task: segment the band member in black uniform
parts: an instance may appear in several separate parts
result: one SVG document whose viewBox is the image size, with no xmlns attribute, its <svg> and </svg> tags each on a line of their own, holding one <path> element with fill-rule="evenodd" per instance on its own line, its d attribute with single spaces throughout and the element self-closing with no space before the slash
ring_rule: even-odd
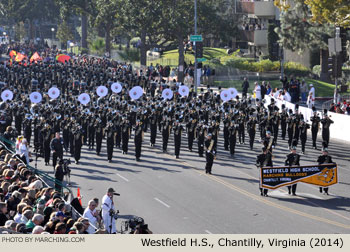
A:
<svg viewBox="0 0 350 252">
<path fill-rule="evenodd" d="M 239 142 L 240 144 L 244 144 L 245 142 L 245 115 L 242 110 L 241 112 L 240 110 L 240 112 L 239 116 L 237 120 L 238 126 L 238 130 Z"/>
<path fill-rule="evenodd" d="M 317 137 L 319 129 L 321 119 L 320 118 L 318 115 L 317 111 L 315 107 L 312 107 L 313 112 L 313 116 L 310 119 L 312 123 L 311 125 L 312 139 L 313 145 L 313 149 L 317 149 L 316 140 L 317 142 Z"/>
<path fill-rule="evenodd" d="M 256 165 L 258 168 L 267 167 L 273 167 L 272 158 L 272 154 L 269 152 L 268 151 L 266 147 L 262 147 L 262 154 L 260 154 L 257 156 Z M 259 188 L 261 196 L 268 196 L 268 189 L 260 187 L 262 186 L 260 185 L 259 184 Z M 259 170 L 259 177 L 261 176 Z"/>
<path fill-rule="evenodd" d="M 230 151 L 231 157 L 233 157 L 235 152 L 235 148 L 237 139 L 237 133 L 239 129 L 239 126 L 235 124 L 235 121 L 232 121 L 230 126 L 228 130 L 229 130 L 229 141 Z"/>
<path fill-rule="evenodd" d="M 286 120 L 287 121 L 288 116 L 287 112 L 285 108 L 285 104 L 282 104 L 282 110 L 280 115 L 281 129 L 282 133 L 281 134 L 283 140 L 285 140 L 287 124 Z"/>
<path fill-rule="evenodd" d="M 90 117 L 90 120 L 88 122 L 88 143 L 89 149 L 94 149 L 95 137 L 95 120 L 93 120 L 93 117 Z"/>
<path fill-rule="evenodd" d="M 69 146 L 69 132 L 71 128 L 71 124 L 68 117 L 66 115 L 62 123 L 63 132 L 62 136 L 63 135 L 64 148 L 66 152 L 68 152 Z"/>
<path fill-rule="evenodd" d="M 76 122 L 75 117 L 71 117 L 70 121 L 71 121 L 70 125 L 69 136 L 69 143 L 70 153 L 73 158 L 74 156 L 74 152 L 75 154 L 74 147 L 74 138 L 73 129 L 72 129 Z"/>
<path fill-rule="evenodd" d="M 152 109 L 150 117 L 150 146 L 154 147 L 154 146 L 156 142 L 157 130 L 157 115 L 155 109 Z"/>
<path fill-rule="evenodd" d="M 171 119 L 166 117 L 163 117 L 163 121 L 161 122 L 162 128 L 162 135 L 163 147 L 163 151 L 164 153 L 168 151 L 167 150 L 168 141 L 171 129 Z"/>
<path fill-rule="evenodd" d="M 192 151 L 193 143 L 195 135 L 196 124 L 196 119 L 192 118 L 190 118 L 190 120 L 186 125 L 188 141 L 188 148 L 191 153 Z"/>
<path fill-rule="evenodd" d="M 50 124 L 45 123 L 44 127 L 41 131 L 41 135 L 43 146 L 43 151 L 44 155 L 45 165 L 49 165 L 51 149 L 50 146 L 52 134 L 51 127 L 48 125 Z"/>
<path fill-rule="evenodd" d="M 101 148 L 103 137 L 103 129 L 102 122 L 100 118 L 97 118 L 94 125 L 95 129 L 96 139 L 96 151 L 97 155 L 100 155 Z"/>
<path fill-rule="evenodd" d="M 178 159 L 179 157 L 181 145 L 181 135 L 183 130 L 183 126 L 179 123 L 179 120 L 176 120 L 174 124 L 173 130 L 174 134 L 175 153 L 176 158 Z"/>
<path fill-rule="evenodd" d="M 196 131 L 197 139 L 198 151 L 199 157 L 203 157 L 204 145 L 205 138 L 206 132 L 206 128 L 202 121 L 201 120 L 197 126 Z"/>
<path fill-rule="evenodd" d="M 128 117 L 124 117 L 121 125 L 122 143 L 122 152 L 123 154 L 127 154 L 128 150 L 128 144 L 131 132 L 131 125 L 127 118 Z"/>
<path fill-rule="evenodd" d="M 210 132 L 207 136 L 207 138 L 204 143 L 206 152 L 206 164 L 205 169 L 207 174 L 211 174 L 213 163 L 216 153 L 215 145 L 215 141 L 212 138 L 212 136 Z"/>
<path fill-rule="evenodd" d="M 328 155 L 328 148 L 327 148 L 325 143 L 324 142 L 324 146 L 322 150 L 322 155 L 319 156 L 317 160 L 317 163 L 321 165 L 322 164 L 330 164 L 335 163 L 332 161 L 332 157 Z M 320 193 L 324 192 L 324 194 L 328 195 L 329 189 L 328 187 L 319 187 L 319 189 Z"/>
<path fill-rule="evenodd" d="M 302 148 L 302 154 L 305 154 L 305 147 L 307 139 L 307 131 L 310 127 L 309 124 L 307 124 L 304 120 L 304 118 L 301 114 L 301 120 L 299 126 L 300 137 Z"/>
<path fill-rule="evenodd" d="M 29 114 L 27 114 L 25 120 L 24 119 L 23 124 L 24 138 L 28 139 L 27 140 L 29 146 L 30 145 L 30 141 L 32 133 L 32 116 Z"/>
<path fill-rule="evenodd" d="M 288 141 L 288 146 L 291 146 L 292 144 L 292 142 L 294 135 L 293 136 L 294 132 L 295 122 L 293 113 L 291 109 L 289 109 L 289 117 L 287 119 L 287 125 Z"/>
<path fill-rule="evenodd" d="M 334 123 L 328 116 L 327 111 L 325 108 L 323 118 L 321 121 L 322 125 L 322 137 L 323 141 L 326 145 L 327 147 L 329 144 L 330 133 L 329 129 L 331 124 Z"/>
<path fill-rule="evenodd" d="M 115 115 L 115 117 L 113 121 L 114 122 L 115 134 L 115 144 L 117 148 L 120 148 L 121 142 L 121 125 L 120 127 L 121 122 L 121 118 L 118 111 L 117 111 Z"/>
<path fill-rule="evenodd" d="M 300 166 L 300 155 L 296 153 L 296 146 L 292 146 L 291 151 L 291 153 L 287 155 L 285 162 L 285 165 L 288 166 Z M 288 190 L 288 194 L 291 194 L 296 195 L 296 193 L 297 183 L 294 184 L 290 186 L 287 186 Z"/>
<path fill-rule="evenodd" d="M 107 124 L 106 129 L 105 127 L 104 133 L 106 137 L 107 147 L 107 158 L 108 162 L 112 162 L 113 153 L 114 143 L 115 135 L 115 131 L 114 126 L 112 121 L 109 121 Z"/>
<path fill-rule="evenodd" d="M 253 117 L 253 112 L 250 112 L 250 116 L 248 121 L 247 124 L 247 130 L 249 135 L 249 139 L 250 149 L 253 150 L 253 146 L 256 132 L 256 127 L 257 121 L 255 117 Z"/>
<path fill-rule="evenodd" d="M 225 117 L 223 121 L 224 127 L 223 131 L 224 137 L 224 148 L 225 150 L 229 150 L 229 132 L 230 122 L 230 118 L 228 113 L 225 113 Z"/>
<path fill-rule="evenodd" d="M 141 153 L 142 144 L 143 138 L 143 127 L 139 119 L 137 119 L 135 129 L 134 143 L 135 145 L 135 153 L 136 161 L 140 161 Z"/>
<path fill-rule="evenodd" d="M 55 169 L 57 163 L 57 159 L 63 159 L 63 141 L 60 137 L 60 133 L 58 132 L 55 133 L 55 138 L 52 139 L 50 144 L 50 148 L 53 153 L 53 168 Z"/>
<path fill-rule="evenodd" d="M 84 142 L 84 136 L 83 127 L 77 124 L 74 130 L 74 153 L 75 163 L 78 164 L 81 156 L 81 149 Z"/>
</svg>

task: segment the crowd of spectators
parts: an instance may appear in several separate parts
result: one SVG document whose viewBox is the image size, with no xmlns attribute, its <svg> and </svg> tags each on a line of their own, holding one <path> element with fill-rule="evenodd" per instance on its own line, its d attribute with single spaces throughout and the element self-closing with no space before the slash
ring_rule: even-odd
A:
<svg viewBox="0 0 350 252">
<path fill-rule="evenodd" d="M 44 186 L 46 185 L 23 163 L 18 154 L 12 154 L 2 145 L 0 148 L 0 233 L 44 234 L 86 234 L 90 232 L 95 232 L 95 229 L 89 229 L 90 224 L 88 218 L 80 217 L 72 211 L 71 205 L 64 200 L 63 196 L 53 188 Z"/>
<path fill-rule="evenodd" d="M 340 114 L 350 115 L 350 100 L 343 100 L 343 102 L 338 102 L 337 104 L 333 103 L 330 106 L 329 111 L 332 112 Z"/>
</svg>

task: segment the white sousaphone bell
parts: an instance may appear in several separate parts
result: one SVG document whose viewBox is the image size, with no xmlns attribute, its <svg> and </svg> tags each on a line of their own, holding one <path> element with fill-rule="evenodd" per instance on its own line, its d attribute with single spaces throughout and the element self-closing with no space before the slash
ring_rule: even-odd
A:
<svg viewBox="0 0 350 252">
<path fill-rule="evenodd" d="M 183 85 L 179 87 L 179 91 L 178 91 L 181 96 L 184 97 L 189 95 L 189 88 L 187 86 Z"/>
<path fill-rule="evenodd" d="M 60 95 L 60 90 L 56 87 L 51 87 L 48 91 L 48 96 L 52 99 L 57 99 Z"/>
<path fill-rule="evenodd" d="M 111 87 L 112 92 L 116 93 L 120 93 L 122 90 L 122 85 L 118 82 L 116 82 L 112 84 Z"/>
<path fill-rule="evenodd" d="M 143 94 L 143 91 L 141 87 L 140 86 L 136 86 L 134 87 L 129 91 L 129 95 L 131 99 L 136 100 L 140 98 Z"/>
<path fill-rule="evenodd" d="M 231 97 L 230 98 L 230 99 L 234 99 L 238 94 L 238 91 L 234 88 L 229 88 L 228 91 Z"/>
<path fill-rule="evenodd" d="M 231 95 L 229 91 L 227 90 L 223 90 L 220 94 L 221 99 L 225 102 L 231 99 Z"/>
<path fill-rule="evenodd" d="M 85 105 L 89 103 L 90 101 L 90 97 L 87 93 L 83 93 L 79 95 L 78 100 L 81 104 Z"/>
<path fill-rule="evenodd" d="M 30 95 L 30 101 L 33 103 L 40 103 L 42 99 L 42 97 L 41 93 L 37 92 L 32 92 Z"/>
<path fill-rule="evenodd" d="M 162 92 L 162 98 L 166 100 L 171 100 L 173 96 L 173 91 L 170 89 L 164 89 Z"/>
<path fill-rule="evenodd" d="M 99 97 L 106 97 L 104 96 L 108 95 L 108 91 L 107 87 L 103 86 L 99 86 L 98 88 L 97 86 L 96 92 Z"/>
<path fill-rule="evenodd" d="M 3 101 L 12 100 L 13 98 L 13 92 L 7 89 L 8 90 L 4 90 L 1 94 L 1 98 Z"/>
</svg>

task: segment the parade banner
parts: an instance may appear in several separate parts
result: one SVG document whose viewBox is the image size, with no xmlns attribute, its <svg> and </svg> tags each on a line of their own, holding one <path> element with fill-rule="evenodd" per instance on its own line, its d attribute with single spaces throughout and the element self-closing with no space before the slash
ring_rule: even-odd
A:
<svg viewBox="0 0 350 252">
<path fill-rule="evenodd" d="M 299 182 L 301 182 L 315 185 L 325 187 L 336 184 L 338 182 L 337 175 L 337 164 L 324 164 L 320 165 L 316 164 L 316 165 L 301 166 L 281 167 L 265 167 L 261 168 L 260 183 L 263 188 L 272 189 L 276 189 L 280 187 L 290 185 Z"/>
</svg>

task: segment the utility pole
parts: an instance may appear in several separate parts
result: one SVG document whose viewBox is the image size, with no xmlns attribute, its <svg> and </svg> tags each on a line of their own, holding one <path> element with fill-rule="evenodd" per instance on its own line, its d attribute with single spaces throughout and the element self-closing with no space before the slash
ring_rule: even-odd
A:
<svg viewBox="0 0 350 252">
<path fill-rule="evenodd" d="M 338 102 L 338 67 L 338 48 L 336 47 L 337 43 L 337 40 L 340 39 L 340 27 L 336 27 L 335 30 L 334 50 L 335 52 L 334 69 L 335 86 L 334 99 L 334 103 L 337 104 Z"/>
<path fill-rule="evenodd" d="M 194 32 L 196 36 L 197 34 L 197 0 L 194 0 Z M 197 93 L 197 70 L 198 64 L 197 66 L 197 61 L 196 52 L 195 54 L 195 61 L 194 78 L 195 92 Z M 195 46 L 196 44 L 196 42 L 192 42 L 194 43 Z"/>
</svg>

